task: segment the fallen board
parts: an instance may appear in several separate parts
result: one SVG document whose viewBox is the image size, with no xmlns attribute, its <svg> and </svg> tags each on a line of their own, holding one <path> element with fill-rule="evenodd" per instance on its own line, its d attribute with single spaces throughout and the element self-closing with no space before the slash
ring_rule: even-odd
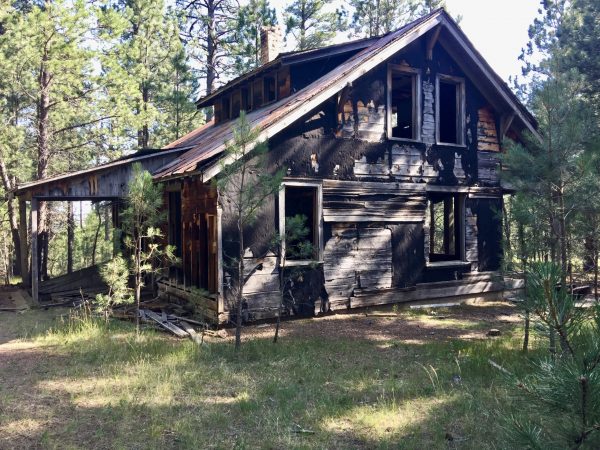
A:
<svg viewBox="0 0 600 450">
<path fill-rule="evenodd" d="M 152 311 L 148 310 L 143 310 L 143 314 L 147 317 L 156 322 L 161 326 L 174 334 L 179 337 L 187 337 L 188 333 L 172 323 L 165 319 L 160 316 Z"/>
</svg>

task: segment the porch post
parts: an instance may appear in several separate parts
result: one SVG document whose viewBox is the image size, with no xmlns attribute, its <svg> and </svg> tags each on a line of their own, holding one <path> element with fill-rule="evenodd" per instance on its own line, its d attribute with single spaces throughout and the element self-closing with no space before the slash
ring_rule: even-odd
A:
<svg viewBox="0 0 600 450">
<path fill-rule="evenodd" d="M 31 225 L 31 288 L 33 303 L 39 303 L 39 264 L 38 241 L 38 200 L 34 196 L 31 200 L 31 219 L 30 217 Z"/>
<path fill-rule="evenodd" d="M 30 285 L 29 269 L 28 262 L 28 235 L 27 218 L 26 201 L 19 199 L 19 220 L 20 262 L 19 260 L 22 282 L 26 287 Z"/>
</svg>

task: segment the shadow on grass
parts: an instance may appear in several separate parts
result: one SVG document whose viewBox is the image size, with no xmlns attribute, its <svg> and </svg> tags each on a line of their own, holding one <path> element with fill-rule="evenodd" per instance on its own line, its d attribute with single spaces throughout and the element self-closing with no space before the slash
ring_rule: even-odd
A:
<svg viewBox="0 0 600 450">
<path fill-rule="evenodd" d="M 149 331 L 137 342 L 129 324 L 115 323 L 108 329 L 98 323 L 65 333 L 58 331 L 37 339 L 39 346 L 18 358 L 1 375 L 0 447 L 19 444 L 25 447 L 130 448 L 439 448 L 447 445 L 446 435 L 453 436 L 455 448 L 496 448 L 501 431 L 495 412 L 518 400 L 508 379 L 488 364 L 488 358 L 516 370 L 525 371 L 528 363 L 516 350 L 519 342 L 507 336 L 498 340 L 468 342 L 456 339 L 422 344 L 406 343 L 399 339 L 342 336 L 334 341 L 315 336 L 288 335 L 276 346 L 266 337 L 247 340 L 238 355 L 229 342 L 211 343 L 199 348 L 190 342 L 177 341 Z"/>
</svg>

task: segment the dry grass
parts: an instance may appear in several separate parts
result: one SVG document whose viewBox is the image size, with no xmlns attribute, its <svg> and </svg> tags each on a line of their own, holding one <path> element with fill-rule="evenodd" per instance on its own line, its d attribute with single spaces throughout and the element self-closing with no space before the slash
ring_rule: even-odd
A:
<svg viewBox="0 0 600 450">
<path fill-rule="evenodd" d="M 67 322 L 47 317 L 49 312 L 31 310 L 22 314 L 0 313 L 0 328 L 4 332 L 0 348 L 0 448 L 260 448 L 273 449 L 370 448 L 502 448 L 502 411 L 518 407 L 519 395 L 504 376 L 488 364 L 488 357 L 518 372 L 526 369 L 527 361 L 519 352 L 518 317 L 507 305 L 461 307 L 432 314 L 384 311 L 372 311 L 284 323 L 283 339 L 276 345 L 271 344 L 272 325 L 248 328 L 242 352 L 236 355 L 230 342 L 217 339 L 200 348 L 187 341 L 179 341 L 149 329 L 138 342 L 129 323 L 113 322 L 108 328 L 101 322 Z M 503 329 L 502 338 L 485 338 L 485 330 L 493 327 Z"/>
</svg>

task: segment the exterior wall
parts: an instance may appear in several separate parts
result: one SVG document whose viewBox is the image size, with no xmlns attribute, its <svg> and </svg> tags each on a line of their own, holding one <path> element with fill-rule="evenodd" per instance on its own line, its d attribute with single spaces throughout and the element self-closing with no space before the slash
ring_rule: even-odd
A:
<svg viewBox="0 0 600 450">
<path fill-rule="evenodd" d="M 433 61 L 426 60 L 425 42 L 417 42 L 388 62 L 420 69 L 421 76 L 419 105 L 421 114 L 420 141 L 386 139 L 387 64 L 379 66 L 269 141 L 268 170 L 272 172 L 285 167 L 288 179 L 321 181 L 323 196 L 323 259 L 315 266 L 306 267 L 300 281 L 294 285 L 294 299 L 302 299 L 285 309 L 292 315 L 402 300 L 417 300 L 427 298 L 420 283 L 459 283 L 453 291 L 473 295 L 484 289 L 496 289 L 500 285 L 479 280 L 468 289 L 460 287 L 472 271 L 486 272 L 499 270 L 501 255 L 500 215 L 502 201 L 498 175 L 500 142 L 495 114 L 473 84 L 438 44 L 433 48 Z M 251 320 L 274 316 L 280 299 L 278 290 L 279 272 L 277 249 L 268 245 L 278 228 L 278 196 L 272 196 L 264 205 L 255 224 L 246 231 L 244 238 L 248 248 L 246 253 L 249 278 L 245 319 Z M 460 193 L 463 202 L 461 260 L 453 264 L 432 264 L 428 262 L 429 227 L 426 210 L 428 192 Z M 436 77 L 438 73 L 465 78 L 465 145 L 436 145 Z M 223 255 L 235 254 L 236 238 L 232 212 L 223 206 Z M 233 268 L 224 256 L 225 278 L 231 277 Z M 437 295 L 450 288 L 438 287 Z M 292 84 L 299 77 L 292 72 Z"/>
</svg>

